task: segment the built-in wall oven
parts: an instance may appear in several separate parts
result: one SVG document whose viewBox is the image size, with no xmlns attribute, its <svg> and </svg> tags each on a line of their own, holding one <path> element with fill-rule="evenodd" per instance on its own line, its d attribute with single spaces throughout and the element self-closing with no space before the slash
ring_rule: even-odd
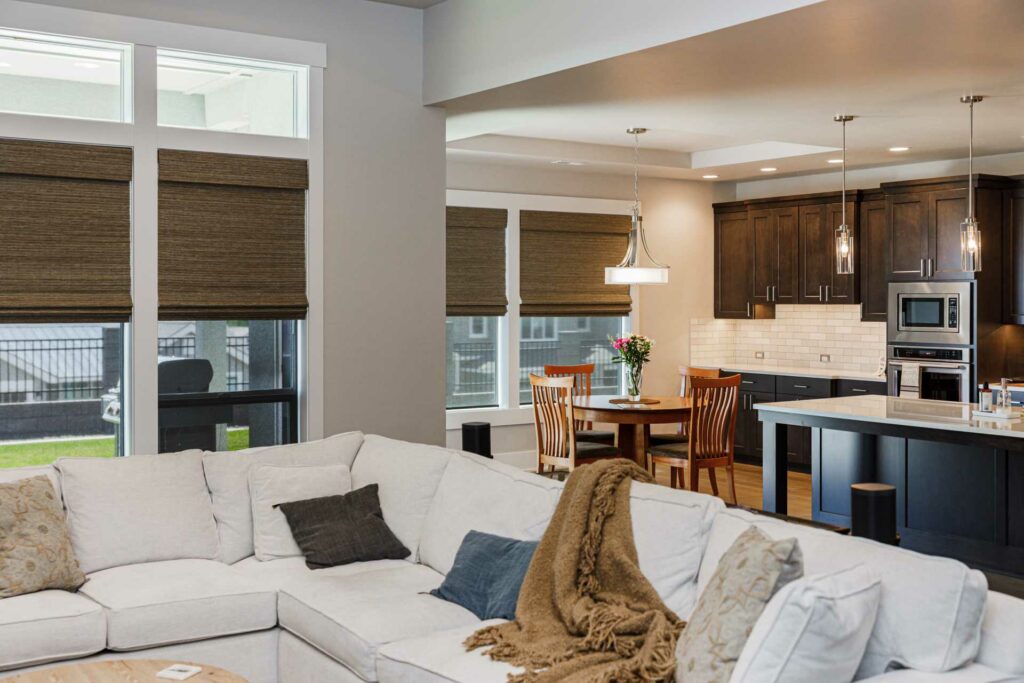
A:
<svg viewBox="0 0 1024 683">
<path fill-rule="evenodd" d="M 888 349 L 887 378 L 889 396 L 961 402 L 967 403 L 972 400 L 973 365 L 971 349 L 962 347 L 922 347 L 889 344 Z"/>
<path fill-rule="evenodd" d="M 889 284 L 888 301 L 887 339 L 889 344 L 932 344 L 968 346 L 972 344 L 973 307 L 972 282 L 895 282 Z"/>
</svg>

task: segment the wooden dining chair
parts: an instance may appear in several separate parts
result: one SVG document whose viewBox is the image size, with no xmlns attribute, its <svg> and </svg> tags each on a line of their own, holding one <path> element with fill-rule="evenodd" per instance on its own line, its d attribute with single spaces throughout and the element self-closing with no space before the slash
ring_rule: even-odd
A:
<svg viewBox="0 0 1024 683">
<path fill-rule="evenodd" d="M 704 368 L 685 366 L 679 366 L 679 373 L 681 377 L 680 396 L 688 397 L 691 392 L 691 381 L 692 377 L 715 378 L 721 377 L 721 370 L 716 368 Z M 676 433 L 651 433 L 649 442 L 651 446 L 667 445 L 677 443 L 685 443 L 688 439 L 687 435 L 688 423 L 681 423 Z"/>
<path fill-rule="evenodd" d="M 558 468 L 565 468 L 571 472 L 576 466 L 603 458 L 620 456 L 619 449 L 612 445 L 577 441 L 572 402 L 574 382 L 574 377 L 543 377 L 530 373 L 530 379 L 533 402 L 537 449 L 537 473 L 544 474 L 547 467 L 553 471 Z"/>
<path fill-rule="evenodd" d="M 677 481 L 686 489 L 685 479 L 689 479 L 690 490 L 697 491 L 699 487 L 699 471 L 707 468 L 713 493 L 718 496 L 718 487 L 714 468 L 725 467 L 728 475 L 733 502 L 737 502 L 735 484 L 734 461 L 735 432 L 738 409 L 738 398 L 741 379 L 739 375 L 721 378 L 708 378 L 695 376 L 691 378 L 691 410 L 688 428 L 688 442 L 656 446 L 649 449 L 653 468 L 655 463 L 667 464 L 670 469 L 670 485 L 675 489 Z"/>
<path fill-rule="evenodd" d="M 548 377 L 573 377 L 575 381 L 573 388 L 573 396 L 586 397 L 591 396 L 592 384 L 592 378 L 595 368 L 595 363 L 587 364 L 563 365 L 544 364 L 544 374 Z M 575 425 L 577 442 L 595 442 L 610 445 L 615 445 L 615 432 L 593 429 L 593 423 L 576 420 Z"/>
</svg>

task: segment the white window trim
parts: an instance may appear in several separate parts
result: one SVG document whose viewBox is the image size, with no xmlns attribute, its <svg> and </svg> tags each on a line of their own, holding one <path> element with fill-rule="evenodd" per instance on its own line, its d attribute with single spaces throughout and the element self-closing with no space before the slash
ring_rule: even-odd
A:
<svg viewBox="0 0 1024 683">
<path fill-rule="evenodd" d="M 125 43 L 132 46 L 132 122 L 111 122 L 21 114 L 0 113 L 0 137 L 133 147 L 134 166 L 132 188 L 132 320 L 126 327 L 124 402 L 128 408 L 125 426 L 125 453 L 156 453 L 158 440 L 157 376 L 157 149 L 162 146 L 195 151 L 238 153 L 307 159 L 309 166 L 309 187 L 307 195 L 307 319 L 299 324 L 300 365 L 298 369 L 300 413 L 299 440 L 314 440 L 324 436 L 323 337 L 324 324 L 323 253 L 324 242 L 323 175 L 323 70 L 327 64 L 325 44 L 9 0 L 0 0 L 0 25 L 12 29 Z M 309 66 L 308 138 L 292 138 L 157 126 L 156 48 L 163 48 Z"/>
<path fill-rule="evenodd" d="M 529 424 L 533 422 L 533 407 L 519 405 L 519 362 L 520 324 L 519 303 L 520 211 L 530 210 L 632 215 L 633 201 L 617 200 L 448 189 L 446 196 L 447 205 L 480 208 L 504 209 L 508 211 L 506 243 L 506 293 L 509 304 L 507 315 L 499 319 L 497 343 L 498 349 L 498 384 L 499 406 L 495 408 L 459 408 L 446 410 L 446 430 L 460 429 L 461 424 L 468 421 L 487 421 L 494 427 Z M 639 331 L 640 292 L 638 287 L 632 286 L 631 293 L 633 304 L 628 323 L 632 331 Z"/>
</svg>

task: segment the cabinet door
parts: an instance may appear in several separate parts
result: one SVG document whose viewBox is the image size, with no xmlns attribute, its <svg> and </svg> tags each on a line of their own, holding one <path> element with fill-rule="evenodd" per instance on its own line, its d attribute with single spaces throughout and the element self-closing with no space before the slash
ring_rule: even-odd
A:
<svg viewBox="0 0 1024 683">
<path fill-rule="evenodd" d="M 715 218 L 715 261 L 714 268 L 715 318 L 749 318 L 751 310 L 752 239 L 746 212 L 718 214 Z"/>
<path fill-rule="evenodd" d="M 1011 197 L 1011 220 L 1007 233 L 1007 243 L 1005 253 L 1006 262 L 1004 271 L 1007 279 L 1007 294 L 1004 298 L 1006 309 L 1004 316 L 1004 323 L 1024 325 L 1024 189 L 1017 189 Z M 983 250 L 989 248 L 983 240 Z"/>
<path fill-rule="evenodd" d="M 798 268 L 799 258 L 799 228 L 798 209 L 794 207 L 771 210 L 776 224 L 777 246 L 776 288 L 773 292 L 773 299 L 775 303 L 797 303 L 799 290 L 799 272 Z"/>
<path fill-rule="evenodd" d="M 764 209 L 748 212 L 748 218 L 752 244 L 752 292 L 751 299 L 753 303 L 771 303 L 771 287 L 776 285 L 777 279 L 777 249 L 778 245 L 777 226 L 772 210 Z"/>
<path fill-rule="evenodd" d="M 806 466 L 811 466 L 811 432 L 810 428 L 791 425 L 787 427 L 788 443 L 787 453 L 790 464 L 796 464 Z M 808 400 L 807 396 L 780 394 L 776 394 L 775 401 L 793 401 Z"/>
<path fill-rule="evenodd" d="M 824 287 L 831 284 L 830 275 L 833 257 L 830 238 L 831 234 L 826 216 L 828 208 L 824 205 L 809 205 L 799 207 L 799 263 L 800 270 L 798 303 L 824 303 Z"/>
<path fill-rule="evenodd" d="M 827 245 L 822 248 L 827 248 L 830 256 L 829 288 L 825 295 L 826 303 L 847 304 L 855 304 L 859 302 L 856 271 L 852 274 L 839 275 L 836 271 L 835 242 L 835 233 L 842 223 L 842 202 L 828 205 L 829 225 Z M 859 226 L 857 225 L 856 206 L 853 202 L 847 202 L 846 210 L 848 227 L 852 232 L 854 240 L 854 253 L 856 256 L 859 240 Z"/>
<path fill-rule="evenodd" d="M 928 219 L 929 213 L 926 198 L 921 194 L 891 195 L 887 200 L 889 219 L 888 243 L 887 254 L 888 258 L 887 277 L 888 281 L 915 281 L 923 278 L 925 271 L 925 260 L 930 258 Z"/>
<path fill-rule="evenodd" d="M 754 438 L 752 439 L 754 448 L 753 456 L 758 459 L 763 459 L 763 424 L 758 417 L 758 411 L 753 408 L 756 404 L 773 402 L 777 400 L 775 393 L 759 392 L 751 392 L 750 403 L 750 408 L 751 418 L 753 426 Z"/>
<path fill-rule="evenodd" d="M 931 278 L 945 280 L 963 279 L 970 280 L 974 279 L 974 273 L 964 272 L 961 268 L 960 227 L 967 214 L 967 190 L 948 190 L 928 193 L 929 213 L 929 226 L 931 269 Z"/>
<path fill-rule="evenodd" d="M 887 313 L 888 285 L 886 272 L 887 220 L 888 215 L 885 199 L 862 202 L 859 208 L 859 228 L 860 234 L 858 263 L 860 284 L 861 307 L 861 320 L 887 322 Z"/>
</svg>

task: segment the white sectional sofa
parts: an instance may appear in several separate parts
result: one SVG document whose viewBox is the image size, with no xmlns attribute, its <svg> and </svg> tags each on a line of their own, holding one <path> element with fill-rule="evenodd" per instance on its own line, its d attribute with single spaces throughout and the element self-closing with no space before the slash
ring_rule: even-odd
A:
<svg viewBox="0 0 1024 683">
<path fill-rule="evenodd" d="M 441 583 L 465 534 L 472 529 L 524 539 L 539 539 L 555 507 L 563 484 L 469 454 L 359 434 L 344 434 L 318 442 L 233 453 L 203 453 L 202 468 L 172 475 L 190 509 L 175 510 L 174 519 L 212 519 L 216 526 L 216 551 L 190 537 L 173 544 L 152 544 L 168 511 L 132 508 L 146 499 L 131 490 L 130 477 L 61 476 L 60 467 L 0 471 L 0 482 L 47 473 L 62 490 L 76 551 L 86 558 L 88 581 L 78 593 L 47 591 L 0 600 L 0 676 L 76 658 L 142 657 L 193 661 L 226 667 L 257 683 L 464 681 L 474 683 L 503 682 L 511 668 L 461 647 L 462 640 L 482 624 L 470 611 L 426 594 Z M 685 619 L 724 551 L 747 525 L 756 524 L 773 537 L 799 537 L 808 575 L 860 563 L 871 563 L 883 579 L 880 613 L 857 677 L 889 683 L 988 683 L 1024 677 L 1024 601 L 988 591 L 983 576 L 954 561 L 921 555 L 726 508 L 719 498 L 635 482 L 632 486 L 632 515 L 640 566 L 669 607 Z M 384 560 L 310 571 L 300 557 L 261 562 L 253 557 L 246 469 L 255 461 L 289 465 L 341 463 L 351 467 L 354 488 L 377 482 L 385 521 L 413 554 L 406 560 Z M 102 515 L 83 515 L 80 504 L 103 496 Z M 116 559 L 136 553 L 153 559 L 121 565 Z M 194 500 L 195 475 L 207 493 L 206 503 Z M 133 468 L 165 456 L 135 456 Z"/>
</svg>

